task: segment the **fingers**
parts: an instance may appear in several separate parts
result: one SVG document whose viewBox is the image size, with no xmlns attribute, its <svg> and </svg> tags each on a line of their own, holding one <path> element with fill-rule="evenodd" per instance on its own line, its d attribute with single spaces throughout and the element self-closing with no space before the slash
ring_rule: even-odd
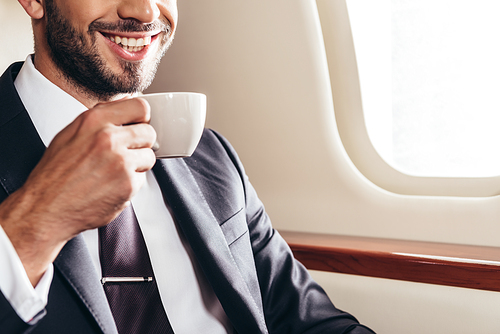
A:
<svg viewBox="0 0 500 334">
<path fill-rule="evenodd" d="M 154 153 L 151 149 L 147 148 L 142 148 L 144 149 L 139 149 L 129 150 L 129 158 L 134 162 L 132 163 L 135 168 L 135 172 L 140 173 L 145 172 L 151 169 L 154 165 L 156 161 L 156 158 Z"/>
<path fill-rule="evenodd" d="M 150 108 L 148 102 L 142 99 L 126 99 L 107 103 L 101 103 L 83 113 L 63 131 L 58 135 L 61 139 L 62 143 L 67 143 L 71 138 L 75 138 L 83 136 L 101 135 L 104 140 L 108 136 L 102 132 L 115 136 L 112 141 L 116 144 L 121 144 L 130 149 L 150 147 L 153 145 L 156 139 L 156 134 L 153 128 L 148 124 L 150 119 Z"/>
<path fill-rule="evenodd" d="M 107 134 L 102 137 L 111 136 L 104 141 L 115 143 L 109 146 L 114 148 L 126 155 L 125 159 L 127 163 L 129 170 L 138 173 L 146 172 L 152 168 L 156 161 L 156 157 L 151 149 L 156 140 L 156 133 L 152 126 L 148 124 L 150 119 L 150 107 L 145 99 L 128 99 L 107 103 L 103 103 L 96 106 L 92 111 L 97 115 L 101 122 L 108 123 L 108 126 L 103 128 Z"/>
<path fill-rule="evenodd" d="M 73 143 L 74 149 L 84 153 L 86 160 L 94 159 L 94 166 L 99 165 L 99 161 L 123 161 L 130 172 L 143 172 L 151 169 L 155 162 L 155 156 L 151 149 L 156 139 L 156 131 L 148 124 L 150 117 L 150 108 L 148 103 L 142 99 L 134 98 L 99 104 L 80 115 L 77 119 L 58 135 L 62 137 L 57 140 L 61 147 Z"/>
<path fill-rule="evenodd" d="M 116 136 L 115 140 L 123 145 L 129 149 L 151 148 L 154 143 L 156 139 L 156 133 L 152 126 L 144 123 L 135 124 L 127 125 L 120 127 L 116 127 Z"/>
<path fill-rule="evenodd" d="M 56 166 L 61 169 L 72 160 L 65 159 L 70 155 L 76 161 L 89 162 L 90 168 L 97 168 L 107 170 L 112 170 L 113 166 L 122 165 L 126 168 L 128 176 L 132 177 L 133 173 L 146 171 L 152 168 L 155 162 L 155 157 L 151 148 L 156 139 L 156 131 L 148 124 L 149 118 L 149 106 L 145 100 L 133 99 L 127 99 L 109 103 L 103 103 L 83 113 L 65 129 L 58 134 L 49 147 L 46 158 L 51 159 L 58 154 L 61 161 Z M 116 171 L 107 175 L 112 176 Z"/>
<path fill-rule="evenodd" d="M 100 119 L 104 119 L 108 122 L 117 126 L 122 125 L 138 123 L 148 123 L 150 119 L 150 106 L 146 100 L 138 98 L 132 99 L 125 99 L 117 101 L 102 103 L 98 104 L 88 112 L 92 114 L 95 113 L 99 115 L 95 116 Z"/>
</svg>

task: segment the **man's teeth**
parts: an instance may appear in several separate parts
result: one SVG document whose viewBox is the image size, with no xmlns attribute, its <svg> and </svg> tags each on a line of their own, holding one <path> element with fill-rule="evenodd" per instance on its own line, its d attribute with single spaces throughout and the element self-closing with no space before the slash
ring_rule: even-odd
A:
<svg viewBox="0 0 500 334">
<path fill-rule="evenodd" d="M 148 36 L 144 38 L 138 38 L 138 39 L 130 37 L 131 38 L 116 36 L 106 36 L 108 39 L 115 43 L 119 45 L 124 49 L 128 51 L 134 52 L 141 51 L 143 48 L 151 43 L 151 36 Z"/>
</svg>

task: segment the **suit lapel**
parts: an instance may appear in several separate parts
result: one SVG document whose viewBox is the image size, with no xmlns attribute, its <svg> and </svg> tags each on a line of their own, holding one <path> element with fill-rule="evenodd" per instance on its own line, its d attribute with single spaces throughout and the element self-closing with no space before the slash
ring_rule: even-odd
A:
<svg viewBox="0 0 500 334">
<path fill-rule="evenodd" d="M 6 193 L 10 194 L 15 191 L 24 184 L 29 174 L 38 162 L 45 151 L 45 147 L 33 125 L 17 93 L 13 84 L 13 80 L 19 71 L 22 64 L 18 62 L 9 68 L 0 79 L 0 158 L 0 182 Z"/>
<path fill-rule="evenodd" d="M 54 262 L 54 264 L 85 304 L 104 334 L 118 334 L 116 326 L 103 289 L 99 281 L 98 276 L 85 243 L 82 236 L 78 236 L 69 241 L 61 251 Z"/>
<path fill-rule="evenodd" d="M 38 134 L 15 89 L 13 82 L 23 63 L 15 63 L 9 68 L 0 79 L 0 183 L 8 196 L 24 184 L 29 174 L 39 161 L 45 150 L 45 147 Z M 93 315 L 104 333 L 117 333 L 112 315 L 102 288 L 99 283 L 99 278 L 95 270 L 87 248 L 81 236 L 79 236 L 68 242 L 59 255 L 54 264 L 74 289 Z M 0 202 L 5 199 L 0 198 Z"/>
<path fill-rule="evenodd" d="M 181 227 L 195 254 L 199 263 L 212 286 L 224 309 L 238 333 L 266 333 L 267 331 L 260 303 L 255 301 L 248 287 L 248 283 L 241 274 L 218 222 L 204 196 L 198 183 L 184 159 L 167 159 L 158 161 L 153 169 L 165 199 L 171 207 L 177 222 Z"/>
</svg>

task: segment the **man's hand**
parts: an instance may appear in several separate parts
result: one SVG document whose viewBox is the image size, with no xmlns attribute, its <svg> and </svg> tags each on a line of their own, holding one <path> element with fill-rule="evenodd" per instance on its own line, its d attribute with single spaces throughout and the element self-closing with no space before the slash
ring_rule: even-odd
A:
<svg viewBox="0 0 500 334">
<path fill-rule="evenodd" d="M 148 123 L 150 115 L 148 103 L 141 99 L 128 99 L 109 103 L 100 104 L 82 114 L 56 136 L 47 149 L 41 160 L 32 172 L 23 187 L 7 198 L 0 206 L 0 223 L 15 247 L 33 285 L 37 283 L 48 266 L 55 258 L 66 242 L 82 231 L 102 226 L 110 222 L 128 203 L 131 198 L 141 187 L 145 178 L 144 172 L 152 168 L 155 162 L 155 157 L 151 147 L 157 137 L 153 129 Z"/>
</svg>

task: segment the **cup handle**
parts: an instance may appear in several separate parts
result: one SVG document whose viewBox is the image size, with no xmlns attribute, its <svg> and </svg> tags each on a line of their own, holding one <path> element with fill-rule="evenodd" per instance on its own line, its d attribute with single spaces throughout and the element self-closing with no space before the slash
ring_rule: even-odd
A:
<svg viewBox="0 0 500 334">
<path fill-rule="evenodd" d="M 158 142 L 156 140 L 152 147 L 152 150 L 155 152 L 159 150 L 160 148 L 160 146 Z"/>
</svg>

